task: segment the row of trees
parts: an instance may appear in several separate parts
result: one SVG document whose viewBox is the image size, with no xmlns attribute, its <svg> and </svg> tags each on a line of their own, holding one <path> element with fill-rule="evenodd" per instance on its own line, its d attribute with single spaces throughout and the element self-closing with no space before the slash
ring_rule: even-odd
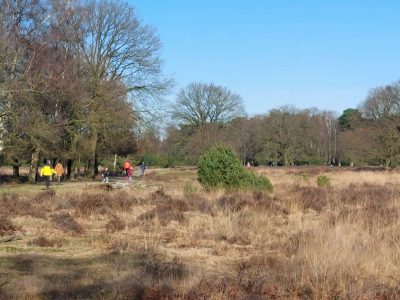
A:
<svg viewBox="0 0 400 300">
<path fill-rule="evenodd" d="M 68 162 L 69 174 L 73 174 L 74 165 L 84 163 L 89 175 L 96 174 L 99 159 L 111 153 L 126 154 L 136 152 L 138 128 L 157 112 L 154 108 L 170 85 L 170 81 L 164 79 L 161 72 L 160 41 L 153 29 L 143 24 L 132 7 L 119 1 L 97 0 L 70 0 L 66 1 L 48 0 L 0 0 L 0 128 L 2 155 L 6 161 L 31 162 L 30 180 L 34 182 L 39 160 L 43 158 L 60 158 Z"/>
<path fill-rule="evenodd" d="M 243 163 L 249 162 L 270 165 L 329 164 L 345 164 L 393 166 L 398 164 L 400 157 L 400 81 L 386 86 L 372 89 L 357 109 L 346 109 L 340 117 L 333 111 L 322 111 L 315 108 L 303 109 L 287 106 L 272 110 L 266 114 L 248 118 L 245 115 L 240 97 L 221 87 L 210 84 L 192 84 L 183 89 L 178 95 L 172 113 L 175 123 L 166 130 L 166 138 L 162 141 L 153 137 L 153 144 L 146 149 L 150 153 L 156 148 L 158 153 L 163 153 L 168 162 L 195 163 L 203 152 L 216 145 L 231 147 L 240 155 Z"/>
</svg>

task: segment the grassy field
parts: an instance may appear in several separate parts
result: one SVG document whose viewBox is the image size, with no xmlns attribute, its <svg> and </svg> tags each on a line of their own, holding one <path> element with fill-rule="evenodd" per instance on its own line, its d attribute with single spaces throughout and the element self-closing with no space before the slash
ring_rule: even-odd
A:
<svg viewBox="0 0 400 300">
<path fill-rule="evenodd" d="M 0 299 L 400 299 L 400 173 L 395 170 L 360 170 L 309 167 L 305 168 L 252 168 L 255 172 L 266 175 L 274 185 L 274 193 L 216 191 L 206 193 L 196 181 L 195 168 L 150 169 L 142 180 L 136 178 L 123 188 L 105 192 L 100 182 L 69 182 L 45 191 L 42 185 L 2 184 L 0 190 Z M 326 176 L 330 182 L 323 187 L 317 185 L 317 176 Z"/>
</svg>

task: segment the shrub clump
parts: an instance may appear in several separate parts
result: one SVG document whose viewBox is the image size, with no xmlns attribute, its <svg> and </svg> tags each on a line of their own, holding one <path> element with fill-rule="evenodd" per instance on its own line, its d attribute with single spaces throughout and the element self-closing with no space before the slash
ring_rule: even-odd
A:
<svg viewBox="0 0 400 300">
<path fill-rule="evenodd" d="M 35 245 L 35 246 L 44 247 L 56 247 L 60 248 L 62 246 L 62 242 L 59 240 L 50 240 L 43 236 L 40 236 L 27 244 L 30 246 Z"/>
<path fill-rule="evenodd" d="M 113 216 L 113 218 L 106 224 L 106 228 L 107 232 L 111 233 L 115 233 L 113 232 L 124 230 L 126 226 L 126 223 L 121 219 L 117 216 Z"/>
<path fill-rule="evenodd" d="M 0 237 L 6 235 L 12 234 L 16 231 L 20 230 L 20 228 L 16 227 L 7 216 L 0 214 Z"/>
<path fill-rule="evenodd" d="M 83 193 L 79 195 L 73 193 L 70 197 L 68 205 L 71 207 L 75 208 L 75 215 L 80 217 L 84 217 L 97 214 L 108 214 L 115 210 L 120 211 L 127 211 L 137 202 L 136 199 L 125 193 L 110 193 L 103 192 L 99 193 Z"/>
<path fill-rule="evenodd" d="M 322 175 L 317 177 L 317 183 L 318 187 L 329 187 L 330 185 L 330 178 L 324 175 Z"/>
<path fill-rule="evenodd" d="M 156 218 L 160 221 L 160 224 L 164 226 L 169 224 L 172 221 L 176 221 L 180 223 L 180 224 L 184 224 L 187 223 L 187 219 L 184 214 L 183 211 L 175 209 L 175 208 L 168 205 L 159 205 L 153 209 L 142 214 L 136 218 L 140 221 L 150 221 Z"/>
<path fill-rule="evenodd" d="M 47 189 L 37 194 L 33 199 L 33 201 L 38 203 L 42 203 L 46 200 L 52 200 L 56 195 L 56 194 L 55 190 L 51 189 Z"/>
<path fill-rule="evenodd" d="M 180 280 L 184 278 L 189 274 L 188 270 L 186 266 L 178 257 L 174 257 L 171 261 L 165 260 L 157 254 L 148 253 L 143 255 L 143 260 L 139 264 L 143 278 L 149 278 L 154 283 L 159 283 L 169 279 L 176 280 Z"/>
<path fill-rule="evenodd" d="M 52 221 L 58 229 L 59 229 L 67 233 L 77 234 L 81 234 L 85 233 L 83 228 L 70 214 L 66 213 L 61 213 L 59 214 L 55 214 L 51 216 Z"/>
<path fill-rule="evenodd" d="M 322 189 L 315 187 L 304 187 L 295 185 L 297 186 L 293 186 L 291 192 L 295 201 L 300 204 L 305 210 L 312 209 L 318 212 L 322 212 L 329 202 L 330 197 L 333 193 L 328 189 Z"/>
<path fill-rule="evenodd" d="M 0 201 L 0 212 L 7 215 L 11 217 L 24 216 L 28 215 L 37 218 L 41 218 L 46 219 L 46 211 L 50 210 L 48 206 L 39 205 L 27 199 L 21 197 L 17 194 L 11 193 L 4 193 Z"/>
<path fill-rule="evenodd" d="M 200 159 L 198 163 L 198 180 L 207 190 L 215 188 L 224 188 L 229 190 L 242 189 L 273 191 L 273 187 L 268 178 L 248 172 L 245 170 L 240 161 L 231 150 L 221 147 L 217 147 L 205 153 Z"/>
</svg>

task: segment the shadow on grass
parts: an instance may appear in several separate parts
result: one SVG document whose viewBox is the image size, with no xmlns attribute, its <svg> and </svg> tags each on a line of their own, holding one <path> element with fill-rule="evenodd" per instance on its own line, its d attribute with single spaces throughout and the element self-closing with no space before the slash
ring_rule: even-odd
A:
<svg viewBox="0 0 400 300">
<path fill-rule="evenodd" d="M 187 277 L 188 273 L 186 266 L 176 258 L 168 260 L 161 255 L 142 251 L 136 253 L 122 254 L 107 254 L 90 258 L 61 258 L 48 255 L 38 255 L 28 254 L 0 257 L 0 299 L 123 299 L 145 299 L 174 298 L 179 296 L 174 288 L 179 282 Z"/>
<path fill-rule="evenodd" d="M 27 183 L 28 181 L 28 176 L 20 176 L 16 177 L 11 175 L 8 175 L 0 174 L 0 182 L 3 183 Z"/>
</svg>

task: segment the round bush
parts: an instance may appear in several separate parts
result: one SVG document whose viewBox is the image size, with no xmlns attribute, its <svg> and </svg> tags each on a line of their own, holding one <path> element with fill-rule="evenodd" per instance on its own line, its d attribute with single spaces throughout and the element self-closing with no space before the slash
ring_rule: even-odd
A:
<svg viewBox="0 0 400 300">
<path fill-rule="evenodd" d="M 270 191 L 272 190 L 272 186 L 269 180 L 265 177 L 246 172 L 240 161 L 231 150 L 221 147 L 217 147 L 205 153 L 200 159 L 198 163 L 198 181 L 207 189 L 215 188 L 236 189 L 240 188 L 247 189 L 253 189 Z"/>
</svg>

